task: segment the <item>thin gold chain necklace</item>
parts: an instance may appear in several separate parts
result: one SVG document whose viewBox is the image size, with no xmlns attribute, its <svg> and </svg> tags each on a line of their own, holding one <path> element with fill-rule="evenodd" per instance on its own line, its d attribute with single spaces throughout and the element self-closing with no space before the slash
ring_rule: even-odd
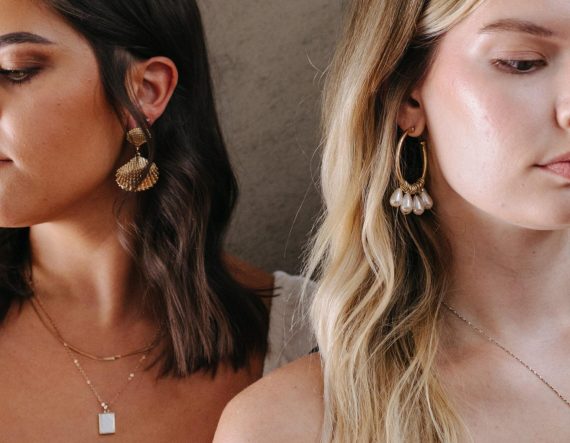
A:
<svg viewBox="0 0 570 443">
<path fill-rule="evenodd" d="M 524 367 L 553 392 L 555 393 L 557 397 L 565 403 L 570 408 L 570 401 L 560 393 L 560 391 L 553 386 L 540 374 L 533 368 L 517 356 L 511 351 L 492 337 L 479 327 L 475 325 L 456 310 L 456 309 L 444 302 L 443 306 L 449 310 L 449 311 L 473 330 L 514 359 Z"/>
<path fill-rule="evenodd" d="M 116 361 L 120 359 L 133 356 L 147 353 L 155 348 L 159 343 L 162 333 L 162 328 L 158 328 L 157 332 L 152 341 L 142 348 L 122 354 L 116 354 L 109 356 L 100 356 L 89 353 L 71 344 L 65 340 L 55 322 L 48 313 L 40 298 L 34 295 L 31 299 L 32 306 L 38 316 L 48 331 L 64 346 L 68 349 L 77 354 L 83 356 L 92 360 L 109 362 Z M 46 318 L 49 325 L 45 323 Z"/>
<path fill-rule="evenodd" d="M 68 346 L 65 348 L 70 358 L 82 376 L 94 396 L 97 400 L 99 405 L 102 409 L 102 412 L 98 414 L 98 426 L 100 435 L 104 435 L 115 434 L 116 430 L 116 413 L 111 411 L 110 407 L 115 404 L 119 397 L 126 389 L 130 383 L 135 378 L 136 374 L 141 368 L 143 363 L 146 359 L 148 354 L 143 354 L 138 361 L 136 366 L 129 374 L 125 383 L 115 394 L 109 401 L 105 401 L 99 393 L 77 358 L 72 353 Z"/>
<path fill-rule="evenodd" d="M 56 337 L 63 346 L 68 356 L 79 372 L 103 411 L 98 414 L 98 426 L 100 435 L 106 435 L 115 434 L 116 430 L 116 414 L 109 409 L 118 399 L 128 386 L 134 379 L 137 373 L 141 368 L 144 362 L 156 344 L 146 349 L 138 361 L 137 364 L 129 374 L 125 383 L 108 402 L 104 400 L 87 374 L 81 364 L 79 360 L 73 353 L 78 353 L 62 338 Z M 57 327 L 45 310 L 36 296 L 33 296 L 30 300 L 34 311 L 45 328 L 50 330 L 40 311 L 49 319 L 56 331 Z M 106 359 L 103 361 L 115 361 Z M 124 354 L 121 358 L 127 357 Z M 132 353 L 130 355 L 137 355 Z"/>
</svg>

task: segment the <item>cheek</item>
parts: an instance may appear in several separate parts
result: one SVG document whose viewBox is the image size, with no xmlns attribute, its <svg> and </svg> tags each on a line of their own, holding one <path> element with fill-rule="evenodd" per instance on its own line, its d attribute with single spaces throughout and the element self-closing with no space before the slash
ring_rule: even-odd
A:
<svg viewBox="0 0 570 443">
<path fill-rule="evenodd" d="M 0 176 L 0 223 L 7 213 L 12 217 L 27 219 L 44 218 L 63 209 L 106 183 L 112 182 L 112 172 L 120 154 L 122 142 L 122 129 L 115 115 L 106 102 L 97 78 L 76 76 L 82 80 L 63 82 L 58 87 L 51 81 L 40 82 L 40 76 L 35 86 L 34 80 L 17 88 L 20 100 L 9 101 L 3 112 L 2 123 L 6 152 L 15 163 Z"/>
<path fill-rule="evenodd" d="M 436 162 L 433 180 L 441 183 L 435 187 L 441 192 L 454 192 L 473 204 L 488 212 L 514 215 L 528 200 L 528 188 L 532 186 L 533 166 L 540 161 L 544 152 L 545 126 L 549 127 L 548 117 L 549 113 L 544 92 L 532 87 L 525 79 L 490 72 L 490 67 L 479 67 L 456 61 L 449 63 L 435 64 L 422 89 L 422 99 L 425 106 L 432 156 Z"/>
</svg>

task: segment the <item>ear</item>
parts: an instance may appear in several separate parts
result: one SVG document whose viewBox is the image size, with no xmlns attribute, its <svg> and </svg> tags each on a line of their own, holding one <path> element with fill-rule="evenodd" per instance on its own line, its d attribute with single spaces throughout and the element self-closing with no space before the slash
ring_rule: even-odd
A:
<svg viewBox="0 0 570 443">
<path fill-rule="evenodd" d="M 417 137 L 424 133 L 426 126 L 426 118 L 423 106 L 420 92 L 420 88 L 415 88 L 400 107 L 397 121 L 398 125 L 402 131 L 410 130 L 413 128 L 415 129 L 409 133 L 410 136 Z"/>
<path fill-rule="evenodd" d="M 167 106 L 178 83 L 178 71 L 173 61 L 165 57 L 154 57 L 140 62 L 136 62 L 131 72 L 130 79 L 130 86 L 132 99 L 146 117 L 150 127 L 162 114 Z M 133 117 L 129 114 L 128 119 L 128 124 L 130 128 L 135 127 L 136 123 Z"/>
</svg>

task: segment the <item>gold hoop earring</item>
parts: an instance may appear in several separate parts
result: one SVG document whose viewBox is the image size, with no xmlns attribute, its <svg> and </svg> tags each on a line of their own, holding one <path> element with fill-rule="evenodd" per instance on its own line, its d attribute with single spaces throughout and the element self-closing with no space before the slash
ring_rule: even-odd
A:
<svg viewBox="0 0 570 443">
<path fill-rule="evenodd" d="M 390 204 L 392 207 L 399 208 L 404 215 L 408 215 L 412 212 L 418 216 L 423 214 L 425 210 L 430 210 L 433 206 L 433 201 L 424 187 L 427 173 L 427 144 L 425 140 L 420 141 L 422 152 L 422 159 L 423 163 L 421 176 L 414 184 L 409 184 L 403 176 L 401 169 L 401 152 L 406 139 L 415 129 L 412 127 L 404 132 L 398 143 L 395 159 L 395 172 L 399 185 L 390 198 Z"/>
<path fill-rule="evenodd" d="M 159 177 L 159 170 L 154 162 L 148 167 L 149 160 L 140 155 L 140 147 L 147 143 L 147 134 L 141 127 L 137 127 L 127 132 L 126 138 L 129 143 L 135 147 L 136 151 L 135 157 L 116 171 L 116 181 L 119 187 L 124 190 L 130 192 L 136 192 L 148 190 L 155 186 Z"/>
</svg>

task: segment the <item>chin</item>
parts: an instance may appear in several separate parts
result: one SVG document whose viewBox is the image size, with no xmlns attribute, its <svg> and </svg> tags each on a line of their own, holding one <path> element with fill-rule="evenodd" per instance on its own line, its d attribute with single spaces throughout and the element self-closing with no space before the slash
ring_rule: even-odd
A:
<svg viewBox="0 0 570 443">
<path fill-rule="evenodd" d="M 26 228 L 32 226 L 35 222 L 35 218 L 28 213 L 23 213 L 14 209 L 8 210 L 5 208 L 0 206 L 0 228 L 9 229 L 22 228 Z"/>
<path fill-rule="evenodd" d="M 31 226 L 31 224 L 28 224 L 23 222 L 19 222 L 14 220 L 6 219 L 0 217 L 0 229 L 10 229 L 27 228 Z"/>
</svg>

